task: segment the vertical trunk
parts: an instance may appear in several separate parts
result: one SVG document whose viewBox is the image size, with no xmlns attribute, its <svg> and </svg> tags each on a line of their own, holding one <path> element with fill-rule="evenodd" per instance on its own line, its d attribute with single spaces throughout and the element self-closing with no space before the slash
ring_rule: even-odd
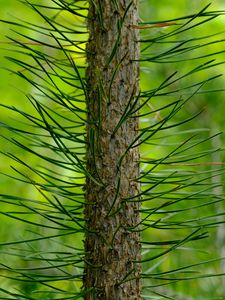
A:
<svg viewBox="0 0 225 300">
<path fill-rule="evenodd" d="M 137 229 L 140 219 L 138 196 L 140 189 L 139 184 L 135 180 L 139 175 L 139 152 L 138 147 L 128 147 L 134 142 L 138 132 L 138 119 L 135 113 L 130 117 L 123 118 L 123 122 L 119 122 L 126 111 L 135 106 L 139 92 L 139 65 L 137 61 L 139 57 L 138 32 L 132 25 L 138 23 L 138 15 L 137 0 L 132 1 L 124 0 L 106 0 L 98 1 L 94 0 L 90 2 L 88 24 L 90 36 L 87 48 L 88 53 L 87 58 L 88 65 L 86 76 L 88 91 L 87 99 L 88 119 L 87 131 L 89 145 L 87 151 L 87 169 L 90 174 L 87 178 L 86 185 L 86 204 L 85 213 L 87 232 L 85 243 L 86 256 L 85 260 L 84 289 L 90 291 L 84 299 L 107 299 L 124 300 L 141 299 L 140 282 L 140 234 Z"/>
</svg>

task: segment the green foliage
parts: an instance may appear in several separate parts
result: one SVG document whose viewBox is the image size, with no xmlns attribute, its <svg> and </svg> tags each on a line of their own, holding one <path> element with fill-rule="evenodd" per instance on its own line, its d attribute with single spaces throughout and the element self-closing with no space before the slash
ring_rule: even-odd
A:
<svg viewBox="0 0 225 300">
<path fill-rule="evenodd" d="M 85 47 L 88 37 L 86 25 L 88 6 L 87 1 L 66 1 L 54 0 L 34 2 L 25 0 L 24 3 L 36 17 L 35 23 L 30 20 L 1 20 L 13 28 L 13 36 L 8 39 L 14 45 L 13 54 L 6 58 L 15 65 L 11 71 L 33 88 L 26 90 L 26 105 L 20 101 L 16 105 L 9 105 L 2 101 L 1 109 L 17 120 L 4 120 L 0 123 L 2 142 L 13 150 L 2 151 L 2 156 L 12 161 L 12 171 L 5 172 L 15 186 L 12 191 L 0 193 L 2 213 L 5 228 L 13 226 L 14 234 L 11 230 L 1 243 L 0 288 L 0 299 L 81 299 L 87 291 L 82 291 L 83 261 L 84 253 L 82 240 L 86 229 L 83 215 L 85 176 L 91 176 L 86 169 L 85 160 L 86 147 L 92 147 L 93 137 L 87 142 L 85 133 L 86 117 Z M 210 131 L 205 125 L 208 121 L 201 119 L 200 108 L 205 96 L 210 98 L 210 91 L 221 90 L 213 87 L 214 79 L 221 80 L 217 71 L 223 62 L 215 61 L 215 55 L 219 55 L 225 51 L 214 46 L 224 41 L 218 33 L 206 33 L 207 23 L 214 24 L 215 19 L 223 15 L 223 11 L 210 11 L 208 5 L 195 13 L 163 20 L 150 22 L 146 12 L 146 3 L 141 4 L 143 14 L 140 26 L 150 26 L 141 31 L 141 93 L 137 99 L 129 99 L 123 116 L 114 130 L 114 134 L 125 120 L 135 117 L 137 110 L 132 102 L 138 103 L 141 127 L 138 137 L 128 148 L 140 146 L 142 153 L 140 182 L 143 188 L 140 195 L 125 201 L 142 201 L 142 219 L 141 224 L 143 251 L 143 299 L 211 299 L 223 296 L 223 290 L 214 287 L 221 285 L 223 272 L 220 254 L 213 255 L 217 226 L 224 223 L 223 196 L 221 180 L 224 170 L 220 162 L 212 160 L 219 157 L 221 150 L 220 135 Z M 109 62 L 117 52 L 122 24 L 118 24 L 118 42 L 113 49 Z M 164 28 L 150 27 L 164 22 L 170 22 L 171 26 Z M 200 129 L 195 122 L 195 118 L 202 122 Z M 96 183 L 101 184 L 97 178 L 92 178 Z M 99 10 L 99 21 L 103 20 Z M 212 140 L 217 141 L 214 148 Z M 102 91 L 98 91 L 100 99 Z"/>
</svg>

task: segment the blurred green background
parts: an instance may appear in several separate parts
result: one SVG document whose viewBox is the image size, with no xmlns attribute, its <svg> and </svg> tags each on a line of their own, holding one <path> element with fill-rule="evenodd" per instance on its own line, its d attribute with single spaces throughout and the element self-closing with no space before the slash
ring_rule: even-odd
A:
<svg viewBox="0 0 225 300">
<path fill-rule="evenodd" d="M 225 96 L 224 92 L 215 93 L 216 89 L 225 89 L 225 77 L 223 76 L 203 88 L 203 92 L 195 96 L 185 108 L 179 118 L 190 116 L 203 108 L 204 110 L 191 124 L 192 128 L 204 128 L 208 130 L 203 134 L 209 136 L 225 130 L 224 114 L 225 110 Z M 30 110 L 30 106 L 24 94 L 31 93 L 33 89 L 20 78 L 8 71 L 15 68 L 14 64 L 6 59 L 5 56 L 11 56 L 21 59 L 21 54 L 15 51 L 17 47 L 12 47 L 8 42 L 7 35 L 16 39 L 20 39 L 11 24 L 0 23 L 0 67 L 0 79 L 1 103 L 16 106 L 20 108 Z M 159 267 L 155 267 L 154 272 L 165 270 L 176 265 L 179 260 L 185 265 L 198 259 L 207 260 L 217 257 L 225 257 L 225 228 L 223 224 L 217 228 L 213 228 L 209 239 L 191 245 L 190 249 L 185 248 L 183 252 L 176 251 L 169 255 L 166 260 L 161 263 Z M 208 1 L 180 0 L 175 1 L 167 0 L 158 1 L 153 0 L 149 1 L 141 1 L 141 20 L 148 21 L 167 20 L 178 16 L 191 14 L 198 11 L 208 4 Z M 208 279 L 185 282 L 180 286 L 175 283 L 168 288 L 169 293 L 174 290 L 180 296 L 179 300 L 190 300 L 225 299 L 225 279 L 221 277 L 213 277 Z M 177 69 L 182 73 L 194 67 L 197 62 L 193 60 L 171 66 L 167 64 L 150 65 L 146 63 L 142 63 L 142 79 L 141 86 L 142 90 L 148 89 L 150 84 L 155 86 L 171 73 Z M 19 2 L 15 0 L 0 0 L 0 19 L 13 21 L 16 17 L 32 23 L 40 22 L 39 17 Z M 222 42 L 202 49 L 203 54 L 225 50 L 225 33 L 224 29 L 225 21 L 224 15 L 208 25 L 204 26 L 204 34 L 201 30 L 201 27 L 196 29 L 195 34 L 199 35 L 203 34 L 208 35 L 220 32 L 218 38 Z M 23 223 L 13 221 L 1 215 L 0 242 L 11 241 L 19 237 L 24 238 L 28 229 Z M 14 181 L 10 178 L 2 175 L 0 179 L 0 194 L 11 193 L 29 198 L 35 197 L 37 192 L 30 186 L 26 186 L 22 182 Z M 12 152 L 19 156 L 26 161 L 31 159 L 28 155 L 0 137 L 0 150 L 6 152 Z M 206 158 L 210 162 L 214 162 L 216 166 L 208 164 L 207 168 L 223 168 L 218 163 L 224 163 L 224 153 L 217 152 Z M 11 167 L 13 161 L 2 155 L 0 172 L 15 175 Z M 17 124 L 16 117 L 1 107 L 0 112 L 0 121 L 12 124 Z M 225 263 L 216 261 L 207 267 L 207 273 L 225 273 Z M 201 147 L 209 147 L 224 148 L 225 138 L 223 134 L 208 142 Z M 209 74 L 198 74 L 190 80 L 198 80 L 203 76 L 211 76 L 224 73 L 224 64 L 211 69 Z M 212 180 L 222 185 L 214 189 L 215 195 L 223 193 L 224 179 L 221 174 Z M 211 10 L 225 10 L 225 4 L 223 0 L 212 0 Z M 210 206 L 206 212 L 207 216 L 212 212 L 222 213 L 225 208 L 223 204 Z M 0 285 L 12 289 L 16 286 L 8 279 L 0 279 Z M 153 155 L 158 155 L 168 150 L 164 147 L 160 147 Z M 225 53 L 216 56 L 217 61 L 225 61 Z M 169 29 L 154 29 L 154 35 L 163 32 Z M 0 135 L 9 135 L 4 128 L 0 128 Z M 25 29 L 17 28 L 22 34 L 30 34 Z M 177 128 L 173 133 L 175 141 L 180 138 L 176 133 Z M 191 125 L 183 125 L 182 130 L 189 130 Z M 159 232 L 159 238 L 168 234 L 164 232 Z M 32 158 L 34 164 L 38 164 L 38 158 Z M 197 249 L 194 253 L 190 251 L 192 246 Z M 157 108 L 158 100 L 151 104 Z M 143 35 L 151 35 L 151 31 L 147 31 Z M 207 90 L 215 90 L 211 93 L 207 93 Z M 188 53 L 187 57 L 195 54 Z M 180 97 L 179 93 L 173 97 Z M 184 84 L 188 85 L 188 79 Z M 151 230 L 147 233 L 151 236 Z M 15 261 L 15 265 L 21 263 Z M 25 285 L 24 290 L 29 289 Z M 49 245 L 42 245 L 43 248 Z"/>
</svg>

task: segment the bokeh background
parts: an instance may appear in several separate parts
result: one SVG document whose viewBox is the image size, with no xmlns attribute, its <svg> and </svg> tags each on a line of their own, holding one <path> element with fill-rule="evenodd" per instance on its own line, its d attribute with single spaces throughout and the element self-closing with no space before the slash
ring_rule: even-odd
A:
<svg viewBox="0 0 225 300">
<path fill-rule="evenodd" d="M 208 137 L 216 133 L 225 131 L 225 77 L 221 76 L 204 87 L 186 106 L 176 120 L 178 120 L 194 114 L 203 109 L 202 113 L 189 124 L 182 125 L 181 129 L 186 131 L 196 128 L 202 128 L 202 134 Z M 6 58 L 11 56 L 18 59 L 23 57 L 15 46 L 7 39 L 7 35 L 14 39 L 20 39 L 13 26 L 6 23 L 0 23 L 0 87 L 1 95 L 0 100 L 2 104 L 11 105 L 29 111 L 31 108 L 24 94 L 32 93 L 32 87 L 23 80 L 9 70 L 15 69 L 14 63 Z M 209 239 L 200 241 L 196 244 L 192 243 L 182 251 L 175 251 L 171 254 L 157 266 L 146 266 L 153 269 L 154 273 L 172 268 L 180 262 L 184 265 L 201 260 L 209 260 L 213 258 L 225 257 L 225 225 L 221 224 L 216 228 L 212 228 Z M 220 276 L 206 279 L 186 281 L 182 285 L 175 283 L 167 287 L 161 287 L 164 293 L 175 293 L 180 298 L 170 298 L 168 299 L 190 300 L 225 299 L 225 277 Z M 188 15 L 198 11 L 208 4 L 208 1 L 180 0 L 173 1 L 167 0 L 158 1 L 154 0 L 149 1 L 143 0 L 141 4 L 141 21 L 150 21 L 167 20 L 183 15 Z M 142 79 L 141 86 L 142 90 L 148 89 L 150 84 L 155 86 L 176 69 L 182 74 L 196 65 L 196 60 L 187 60 L 177 64 L 163 64 L 151 65 L 142 62 Z M 225 50 L 225 16 L 221 16 L 210 24 L 197 28 L 193 34 L 206 36 L 220 33 L 217 37 L 220 42 L 187 54 L 189 58 L 201 51 L 205 54 L 213 52 L 222 52 L 215 56 L 217 62 L 225 62 L 225 54 L 221 51 Z M 0 19 L 11 21 L 22 19 L 32 23 L 41 22 L 38 16 L 20 2 L 15 0 L 0 0 Z M 1 215 L 0 238 L 0 243 L 20 238 L 24 238 L 29 230 L 29 226 Z M 0 194 L 14 194 L 27 198 L 38 197 L 38 192 L 31 187 L 2 174 L 0 178 Z M 31 157 L 5 139 L 1 137 L 0 142 L 0 151 L 15 153 L 25 161 L 31 161 L 34 165 L 39 163 L 38 158 Z M 223 151 L 216 151 L 202 161 L 201 168 L 214 169 L 222 169 L 225 156 Z M 188 85 L 189 80 L 198 80 L 224 73 L 225 65 L 221 64 L 203 74 L 196 73 L 183 84 Z M 201 146 L 202 150 L 210 148 L 225 148 L 225 135 L 221 134 Z M 17 164 L 6 157 L 2 155 L 0 161 L 0 172 L 14 176 L 16 175 L 10 166 Z M 223 260 L 211 263 L 206 267 L 205 272 L 210 274 L 225 273 L 225 264 Z M 0 107 L 0 122 L 6 122 L 17 126 L 18 122 L 16 115 Z M 218 223 L 222 220 L 225 206 L 222 202 L 204 209 L 204 214 L 209 215 L 215 213 L 221 214 L 218 218 Z M 212 184 L 219 184 L 214 189 L 215 196 L 221 196 L 224 192 L 224 175 L 218 175 L 212 179 Z M 7 278 L 0 279 L 0 285 L 12 290 L 17 288 L 16 283 Z M 212 0 L 210 10 L 225 10 L 225 1 Z M 143 37 L 165 32 L 168 28 L 162 28 L 143 32 Z M 162 146 L 154 149 L 151 154 L 156 156 L 169 150 L 162 141 Z M 27 294 L 34 292 L 36 287 L 21 283 Z M 174 136 L 174 143 L 180 139 L 179 132 L 175 131 L 170 133 Z M 12 262 L 19 266 L 25 264 L 18 259 L 12 256 Z M 0 126 L 0 135 L 8 137 L 9 132 Z M 23 34 L 29 34 L 29 30 L 17 27 L 18 31 Z M 164 238 L 169 234 L 166 232 L 158 232 L 158 238 Z M 157 99 L 152 102 L 153 108 L 157 108 L 158 103 L 163 100 Z M 184 96 L 184 92 L 179 92 L 172 97 L 178 98 Z M 1 210 L 5 210 L 4 203 L 0 203 Z M 151 240 L 151 229 L 146 233 Z M 49 248 L 47 244 L 42 243 L 41 247 Z M 71 243 L 81 244 L 81 242 L 72 240 Z M 19 164 L 15 166 L 19 169 L 23 167 Z M 1 252 L 4 258 L 4 247 Z M 213 55 L 208 60 L 215 59 Z M 40 4 L 46 2 L 40 0 Z M 156 297 L 153 299 L 161 299 Z"/>
</svg>

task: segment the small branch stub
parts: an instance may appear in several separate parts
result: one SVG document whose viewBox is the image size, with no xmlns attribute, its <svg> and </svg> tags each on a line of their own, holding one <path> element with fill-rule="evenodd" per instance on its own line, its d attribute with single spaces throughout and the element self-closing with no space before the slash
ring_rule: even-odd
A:
<svg viewBox="0 0 225 300">
<path fill-rule="evenodd" d="M 145 29 L 158 28 L 167 27 L 175 25 L 180 25 L 176 22 L 161 22 L 163 23 L 158 23 L 151 25 L 129 25 L 132 27 L 136 29 Z"/>
</svg>

